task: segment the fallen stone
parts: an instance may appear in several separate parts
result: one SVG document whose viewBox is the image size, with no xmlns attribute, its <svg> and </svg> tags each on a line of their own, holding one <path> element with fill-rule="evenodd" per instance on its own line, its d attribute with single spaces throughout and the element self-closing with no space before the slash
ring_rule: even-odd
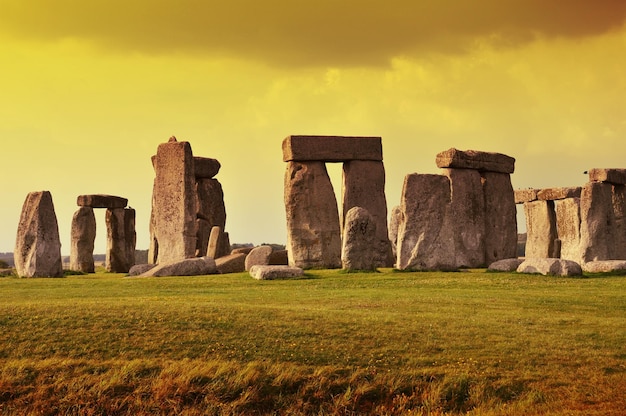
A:
<svg viewBox="0 0 626 416">
<path fill-rule="evenodd" d="M 271 254 L 269 258 L 269 265 L 288 265 L 288 251 L 286 250 L 276 250 L 271 253 Z"/>
<path fill-rule="evenodd" d="M 284 139 L 282 144 L 283 154 L 283 161 L 288 162 L 325 161 L 326 162 L 343 162 L 353 160 L 367 160 L 382 161 L 382 139 L 379 137 L 357 137 L 335 136 L 289 136 Z"/>
<path fill-rule="evenodd" d="M 194 157 L 194 174 L 196 178 L 213 178 L 220 171 L 221 165 L 219 161 L 215 159 L 202 157 Z"/>
<path fill-rule="evenodd" d="M 503 154 L 471 150 L 463 151 L 453 148 L 443 151 L 436 155 L 436 163 L 438 168 L 449 168 L 472 169 L 476 170 L 510 174 L 514 172 L 515 159 L 509 156 Z"/>
<path fill-rule="evenodd" d="M 584 272 L 591 273 L 626 273 L 626 260 L 604 260 L 602 261 L 594 261 L 581 264 Z"/>
<path fill-rule="evenodd" d="M 93 194 L 89 195 L 81 195 L 77 197 L 77 205 L 80 206 L 95 208 L 106 208 L 110 209 L 123 208 L 127 206 L 128 200 L 125 198 L 115 196 L 100 194 Z"/>
<path fill-rule="evenodd" d="M 217 269 L 220 274 L 239 273 L 245 271 L 245 262 L 247 255 L 243 253 L 236 253 L 215 259 Z"/>
<path fill-rule="evenodd" d="M 261 245 L 263 246 L 256 247 L 246 256 L 245 263 L 245 270 L 249 272 L 252 266 L 259 265 L 269 265 L 269 259 L 273 250 L 271 246 L 267 245 Z"/>
<path fill-rule="evenodd" d="M 489 265 L 498 260 L 516 257 L 517 249 L 517 214 L 513 188 L 509 174 L 489 172 L 483 172 L 481 176 L 484 199 L 485 221 L 484 235 L 485 255 L 485 264 Z"/>
<path fill-rule="evenodd" d="M 542 200 L 559 200 L 569 198 L 579 198 L 581 194 L 582 187 L 566 187 L 564 188 L 547 188 L 538 190 L 537 195 L 537 199 Z"/>
<path fill-rule="evenodd" d="M 554 258 L 526 258 L 519 266 L 517 270 L 518 273 L 534 274 L 536 273 L 544 275 L 559 276 L 578 276 L 582 275 L 582 270 L 581 265 L 573 261 Z"/>
<path fill-rule="evenodd" d="M 626 185 L 626 169 L 612 169 L 594 168 L 589 171 L 589 178 L 590 182 L 601 182 L 610 183 L 616 185 Z"/>
<path fill-rule="evenodd" d="M 557 246 L 556 240 L 558 239 L 556 225 L 556 214 L 553 201 L 535 201 L 524 203 L 524 209 L 526 218 L 527 232 L 527 239 L 525 251 L 526 258 L 559 258 L 561 254 L 556 252 Z"/>
<path fill-rule="evenodd" d="M 504 259 L 496 261 L 490 264 L 487 270 L 489 271 L 504 272 L 513 272 L 517 270 L 520 265 L 525 260 L 518 258 L 512 258 L 508 259 Z"/>
<path fill-rule="evenodd" d="M 94 273 L 95 267 L 93 255 L 94 247 L 94 243 L 96 235 L 96 221 L 93 209 L 92 207 L 82 206 L 74 213 L 71 225 L 70 267 L 71 270 L 87 273 Z"/>
<path fill-rule="evenodd" d="M 139 277 L 153 277 L 176 276 L 193 276 L 202 275 L 217 274 L 218 272 L 216 265 L 215 260 L 209 257 L 200 257 L 198 258 L 191 258 L 157 265 L 157 266 L 138 276 Z"/>
<path fill-rule="evenodd" d="M 128 273 L 128 275 L 134 277 L 134 276 L 138 276 L 147 272 L 157 266 L 156 264 L 139 264 L 131 267 Z"/>
<path fill-rule="evenodd" d="M 346 215 L 343 233 L 342 245 L 342 266 L 344 270 L 353 271 L 359 270 L 368 271 L 375 271 L 377 264 L 375 257 L 375 251 L 377 250 L 376 239 L 376 223 L 374 219 L 366 209 L 361 207 L 352 207 Z"/>
<path fill-rule="evenodd" d="M 9 277 L 14 275 L 14 273 L 13 269 L 7 268 L 9 269 L 0 269 L 0 277 Z"/>
<path fill-rule="evenodd" d="M 49 191 L 33 192 L 28 194 L 23 205 L 17 232 L 16 244 L 14 252 L 14 262 L 17 274 L 21 277 L 63 277 L 61 249 L 57 220 L 51 195 Z"/>
<path fill-rule="evenodd" d="M 530 189 L 518 189 L 514 191 L 515 204 L 522 204 L 526 202 L 530 202 L 534 201 L 538 199 L 537 195 L 538 191 L 532 188 Z"/>
<path fill-rule="evenodd" d="M 254 278 L 258 280 L 265 280 L 286 279 L 299 277 L 304 276 L 303 269 L 296 267 L 289 266 L 271 265 L 257 265 L 252 267 L 250 271 L 250 275 Z"/>
</svg>

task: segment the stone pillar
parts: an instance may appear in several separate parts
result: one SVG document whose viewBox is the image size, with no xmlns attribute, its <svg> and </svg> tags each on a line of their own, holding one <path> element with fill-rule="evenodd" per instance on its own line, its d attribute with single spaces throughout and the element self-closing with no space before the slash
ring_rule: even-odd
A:
<svg viewBox="0 0 626 416">
<path fill-rule="evenodd" d="M 19 277 L 63 277 L 61 253 L 61 246 L 56 215 L 50 191 L 30 192 L 24 202 L 18 226 L 14 256 L 15 267 Z"/>
<path fill-rule="evenodd" d="M 96 221 L 93 208 L 82 206 L 74 213 L 71 226 L 70 270 L 79 271 L 85 273 L 95 273 L 95 268 L 93 255 L 94 247 L 94 243 L 96 235 Z"/>
<path fill-rule="evenodd" d="M 105 267 L 107 271 L 117 273 L 127 273 L 135 262 L 135 245 L 136 241 L 135 226 L 135 210 L 131 208 L 106 209 L 107 243 Z"/>
<path fill-rule="evenodd" d="M 402 216 L 402 211 L 400 206 L 396 206 L 392 208 L 390 216 L 388 234 L 389 232 L 389 239 L 392 245 L 393 256 L 394 260 L 394 265 L 397 258 L 397 250 L 398 238 L 399 224 L 403 221 Z"/>
<path fill-rule="evenodd" d="M 197 178 L 196 187 L 197 205 L 198 209 L 197 218 L 197 239 L 196 256 L 202 256 L 207 253 L 209 238 L 213 227 L 220 227 L 222 233 L 224 232 L 226 221 L 226 212 L 222 187 L 218 180 L 210 178 Z M 223 250 L 218 250 L 215 254 L 220 257 L 231 253 L 223 253 Z"/>
<path fill-rule="evenodd" d="M 345 225 L 345 218 L 349 210 L 355 207 L 362 207 L 370 213 L 376 225 L 376 232 L 374 256 L 375 264 L 379 267 L 392 267 L 394 262 L 391 245 L 388 234 L 387 223 L 387 204 L 385 194 L 385 173 L 383 161 L 371 161 L 353 160 L 343 163 L 343 206 L 342 225 Z"/>
<path fill-rule="evenodd" d="M 525 202 L 524 206 L 527 228 L 527 241 L 525 255 L 528 258 L 558 258 L 561 253 L 556 253 L 557 243 L 556 215 L 553 201 L 537 200 L 530 202 Z"/>
<path fill-rule="evenodd" d="M 341 257 L 343 270 L 352 271 L 376 271 L 378 261 L 376 254 L 379 249 L 378 243 L 377 226 L 378 221 L 364 208 L 356 206 L 350 209 L 345 216 L 342 243 L 342 250 Z"/>
<path fill-rule="evenodd" d="M 316 161 L 310 162 L 288 162 L 285 177 L 285 201 L 287 224 L 287 245 L 290 265 L 303 268 L 341 268 L 341 240 L 338 209 L 333 188 L 324 163 Z"/>
<path fill-rule="evenodd" d="M 580 231 L 581 239 L 581 255 L 584 262 L 603 260 L 615 259 L 615 229 L 616 223 L 613 205 L 613 187 L 610 183 L 594 182 L 589 182 L 583 186 L 581 194 L 580 203 L 581 227 Z"/>
<path fill-rule="evenodd" d="M 517 231 L 516 208 L 514 191 L 511 182 L 510 174 L 491 172 L 481 172 L 483 187 L 485 215 L 485 264 L 489 265 L 498 260 L 517 257 Z"/>
<path fill-rule="evenodd" d="M 560 258 L 567 260 L 571 260 L 580 263 L 582 259 L 580 247 L 580 228 L 581 224 L 580 209 L 580 198 L 567 198 L 555 201 L 556 221 L 556 227 L 561 246 L 560 251 Z"/>
<path fill-rule="evenodd" d="M 615 221 L 614 240 L 614 259 L 626 259 L 626 185 L 614 185 L 612 194 L 613 198 L 613 209 Z"/>
</svg>

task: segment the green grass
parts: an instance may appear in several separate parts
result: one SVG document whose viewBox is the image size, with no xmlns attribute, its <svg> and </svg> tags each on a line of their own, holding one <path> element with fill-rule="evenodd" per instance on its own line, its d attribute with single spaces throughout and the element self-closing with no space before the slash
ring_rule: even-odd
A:
<svg viewBox="0 0 626 416">
<path fill-rule="evenodd" d="M 626 277 L 600 276 L 578 279 L 472 271 L 453 273 L 399 273 L 384 269 L 381 273 L 343 273 L 339 271 L 310 271 L 301 279 L 285 281 L 256 281 L 247 274 L 125 280 L 121 275 L 103 273 L 57 279 L 0 278 L 0 414 L 389 414 L 558 415 L 621 414 L 626 406 Z"/>
</svg>

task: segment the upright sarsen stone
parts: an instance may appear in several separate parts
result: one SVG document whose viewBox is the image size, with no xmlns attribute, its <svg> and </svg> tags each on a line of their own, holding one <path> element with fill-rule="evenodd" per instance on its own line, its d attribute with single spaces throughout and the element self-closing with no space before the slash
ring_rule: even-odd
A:
<svg viewBox="0 0 626 416">
<path fill-rule="evenodd" d="M 196 186 L 197 208 L 197 239 L 196 256 L 203 256 L 207 253 L 210 234 L 213 227 L 220 227 L 220 232 L 224 233 L 226 222 L 226 212 L 224 200 L 224 195 L 221 183 L 218 180 L 209 178 L 197 178 Z M 214 254 L 216 258 L 230 254 L 230 251 L 224 252 L 219 247 Z M 221 235 L 220 240 L 226 238 Z"/>
<path fill-rule="evenodd" d="M 135 222 L 135 210 L 131 208 L 106 209 L 107 245 L 105 261 L 105 267 L 107 271 L 117 273 L 127 273 L 135 263 L 135 247 L 136 243 Z"/>
<path fill-rule="evenodd" d="M 556 226 L 559 239 L 561 243 L 560 258 L 574 261 L 580 263 L 582 262 L 582 257 L 580 245 L 580 228 L 581 224 L 580 209 L 580 198 L 567 198 L 554 201 L 556 214 Z"/>
<path fill-rule="evenodd" d="M 60 241 L 57 220 L 51 195 L 49 191 L 33 192 L 28 194 L 23 205 L 17 232 L 16 244 L 14 252 L 14 261 L 18 277 L 59 277 L 63 276 Z"/>
<path fill-rule="evenodd" d="M 589 182 L 583 186 L 580 201 L 581 229 L 580 227 L 582 261 L 585 262 L 604 260 L 617 259 L 614 246 L 615 236 L 615 218 L 613 206 L 613 187 L 610 183 L 594 182 Z"/>
<path fill-rule="evenodd" d="M 485 220 L 485 264 L 489 265 L 498 260 L 517 257 L 516 253 L 517 247 L 517 226 L 515 197 L 509 174 L 489 172 L 483 172 L 481 175 L 484 198 Z"/>
<path fill-rule="evenodd" d="M 345 215 L 343 233 L 341 258 L 342 262 L 342 266 L 344 270 L 353 271 L 359 270 L 366 271 L 375 271 L 377 267 L 376 253 L 378 248 L 377 224 L 378 223 L 370 213 L 364 208 L 356 206 L 350 209 Z"/>
<path fill-rule="evenodd" d="M 303 268 L 341 268 L 341 240 L 338 209 L 333 188 L 324 163 L 320 162 L 288 162 L 284 182 L 284 195 L 287 223 L 287 245 L 290 265 Z"/>
<path fill-rule="evenodd" d="M 95 273 L 95 268 L 93 255 L 94 247 L 94 243 L 96 235 L 96 221 L 93 208 L 86 206 L 81 206 L 73 215 L 71 227 L 70 267 L 71 270 L 78 271 L 85 273 Z"/>
<path fill-rule="evenodd" d="M 527 231 L 527 240 L 525 253 L 525 257 L 530 258 L 559 258 L 561 253 L 557 252 L 558 247 L 557 238 L 556 215 L 553 201 L 537 200 L 524 203 L 524 209 L 526 217 Z"/>
</svg>

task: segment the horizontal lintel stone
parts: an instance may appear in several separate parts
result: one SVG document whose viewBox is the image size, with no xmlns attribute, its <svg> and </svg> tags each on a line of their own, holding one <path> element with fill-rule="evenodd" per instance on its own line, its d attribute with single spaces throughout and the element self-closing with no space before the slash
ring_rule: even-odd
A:
<svg viewBox="0 0 626 416">
<path fill-rule="evenodd" d="M 542 200 L 559 200 L 569 198 L 579 198 L 581 194 L 582 187 L 562 187 L 560 188 L 547 188 L 538 190 L 537 195 L 537 199 Z"/>
<path fill-rule="evenodd" d="M 610 183 L 616 185 L 626 185 L 626 169 L 610 168 L 607 169 L 603 168 L 595 168 L 588 171 L 590 182 L 603 182 Z"/>
<path fill-rule="evenodd" d="M 77 201 L 77 205 L 80 206 L 95 208 L 106 208 L 111 209 L 122 208 L 127 207 L 128 199 L 116 196 L 107 195 L 101 194 L 92 194 L 90 195 L 82 195 L 78 196 Z"/>
<path fill-rule="evenodd" d="M 506 173 L 510 174 L 514 172 L 515 160 L 513 157 L 498 153 L 487 152 L 472 150 L 463 151 L 453 148 L 443 151 L 436 155 L 436 165 L 440 168 L 456 168 L 473 169 L 481 171 L 488 171 L 500 173 Z"/>
<path fill-rule="evenodd" d="M 354 160 L 363 160 L 382 161 L 382 137 L 376 137 L 326 136 L 316 136 L 292 135 L 285 138 L 282 144 L 284 162 L 296 161 L 300 162 L 309 161 L 338 162 L 342 162 Z"/>
<path fill-rule="evenodd" d="M 514 191 L 515 204 L 522 204 L 527 202 L 531 202 L 537 200 L 537 189 L 530 188 L 528 189 L 518 189 Z"/>
</svg>

